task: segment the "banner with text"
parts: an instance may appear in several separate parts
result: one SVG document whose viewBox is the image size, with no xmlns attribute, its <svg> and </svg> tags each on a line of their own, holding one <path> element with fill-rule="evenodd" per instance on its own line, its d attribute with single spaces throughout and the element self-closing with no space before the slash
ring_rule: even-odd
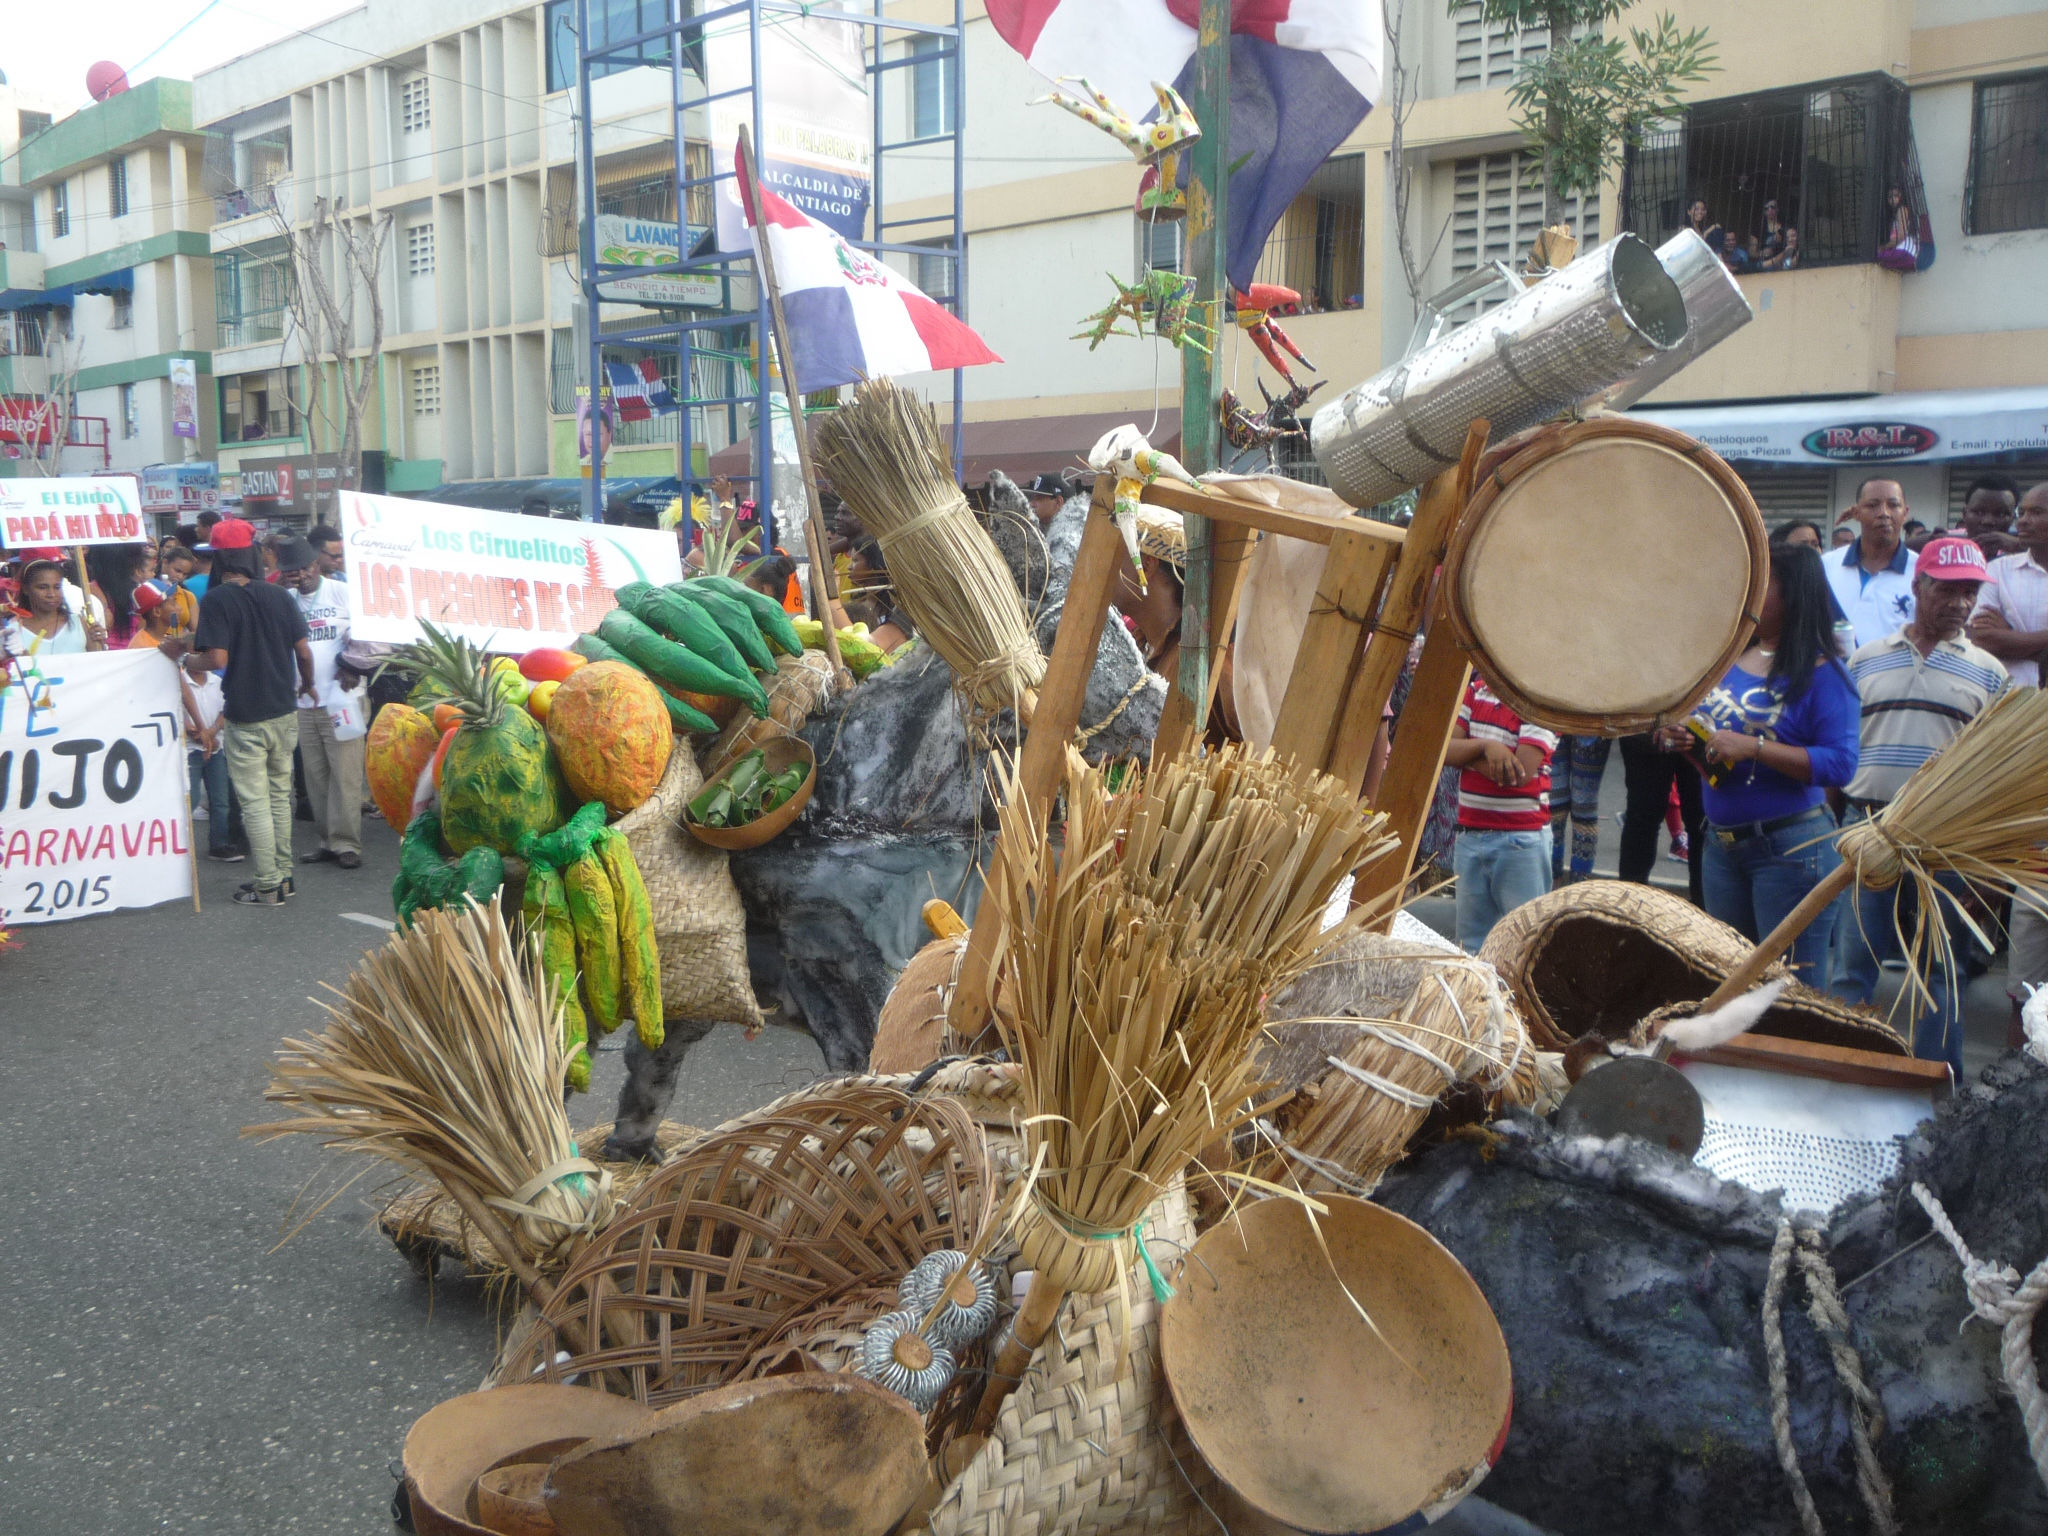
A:
<svg viewBox="0 0 2048 1536">
<path fill-rule="evenodd" d="M 155 649 L 42 657 L 23 672 L 10 667 L 0 699 L 0 928 L 55 921 L 190 897 L 193 889 L 182 701 L 175 664 Z"/>
<path fill-rule="evenodd" d="M 100 477 L 0 479 L 0 546 L 12 550 L 41 546 L 69 546 L 146 541 L 138 481 L 132 478 Z"/>
<path fill-rule="evenodd" d="M 422 638 L 422 619 L 495 651 L 517 653 L 539 646 L 565 646 L 579 634 L 590 632 L 615 605 L 614 590 L 639 580 L 659 584 L 682 579 L 680 551 L 673 533 L 551 519 L 344 491 L 340 498 L 352 637 L 369 642 L 402 643 Z"/>
</svg>

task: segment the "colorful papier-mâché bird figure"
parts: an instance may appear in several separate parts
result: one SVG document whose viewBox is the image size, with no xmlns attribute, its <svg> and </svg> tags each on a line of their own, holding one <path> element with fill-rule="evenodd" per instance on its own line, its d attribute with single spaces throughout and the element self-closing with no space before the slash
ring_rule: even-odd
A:
<svg viewBox="0 0 2048 1536">
<path fill-rule="evenodd" d="M 1157 479 L 1168 478 L 1199 487 L 1199 482 L 1173 455 L 1151 448 L 1143 433 L 1133 424 L 1125 424 L 1106 433 L 1089 452 L 1088 464 L 1099 473 L 1117 474 L 1112 513 L 1143 592 L 1147 585 L 1138 548 L 1137 516 L 1143 489 Z"/>
<path fill-rule="evenodd" d="M 1295 378 L 1277 350 L 1283 348 L 1312 372 L 1320 372 L 1270 316 L 1271 310 L 1300 304 L 1300 294 L 1294 290 L 1281 285 L 1255 283 L 1246 289 L 1233 291 L 1237 324 L 1246 331 L 1261 353 L 1290 387 L 1295 385 Z"/>
</svg>

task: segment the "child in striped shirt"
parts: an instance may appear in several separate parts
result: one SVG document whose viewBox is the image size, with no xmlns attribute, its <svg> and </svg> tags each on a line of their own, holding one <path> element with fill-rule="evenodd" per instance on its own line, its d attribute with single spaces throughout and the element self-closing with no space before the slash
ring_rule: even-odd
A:
<svg viewBox="0 0 2048 1536">
<path fill-rule="evenodd" d="M 1506 913 L 1551 889 L 1552 835 L 1549 808 L 1550 768 L 1558 740 L 1556 734 L 1525 721 L 1476 674 L 1468 685 L 1445 760 L 1459 770 L 1458 829 L 1453 857 L 1456 886 L 1458 943 L 1469 953 L 1477 953 L 1494 924 Z"/>
</svg>

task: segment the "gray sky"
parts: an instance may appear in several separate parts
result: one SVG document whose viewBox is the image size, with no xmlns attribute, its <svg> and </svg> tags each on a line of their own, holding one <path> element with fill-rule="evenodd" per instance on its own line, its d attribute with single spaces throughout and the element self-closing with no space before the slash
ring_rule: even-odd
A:
<svg viewBox="0 0 2048 1536">
<path fill-rule="evenodd" d="M 202 70 L 277 40 L 293 30 L 356 7 L 351 0 L 200 0 L 6 0 L 7 21 L 0 29 L 0 69 L 14 86 L 50 94 L 73 111 L 91 103 L 84 84 L 87 67 L 100 58 L 123 65 L 134 81 L 160 76 L 189 79 Z"/>
</svg>

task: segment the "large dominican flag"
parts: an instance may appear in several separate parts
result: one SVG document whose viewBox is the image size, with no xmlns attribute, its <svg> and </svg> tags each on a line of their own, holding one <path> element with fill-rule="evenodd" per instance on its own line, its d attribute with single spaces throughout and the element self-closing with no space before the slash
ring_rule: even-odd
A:
<svg viewBox="0 0 2048 1536">
<path fill-rule="evenodd" d="M 1318 168 L 1364 119 L 1380 92 L 1383 27 L 1381 0 L 1237 0 L 1233 10 L 1228 164 L 1233 166 L 1226 199 L 1228 276 L 1238 287 L 1248 287 L 1269 234 Z M 988 14 L 997 31 L 1040 72 L 1053 79 L 1083 76 L 1129 113 L 1151 105 L 1150 80 L 1167 80 L 1189 96 L 1199 0 L 986 0 Z"/>
<path fill-rule="evenodd" d="M 745 156 L 741 156 L 739 183 L 757 253 L 766 239 L 781 293 L 797 392 L 808 393 L 869 378 L 955 368 L 1002 361 L 971 328 L 888 267 L 860 250 L 771 191 L 756 189 Z"/>
</svg>

